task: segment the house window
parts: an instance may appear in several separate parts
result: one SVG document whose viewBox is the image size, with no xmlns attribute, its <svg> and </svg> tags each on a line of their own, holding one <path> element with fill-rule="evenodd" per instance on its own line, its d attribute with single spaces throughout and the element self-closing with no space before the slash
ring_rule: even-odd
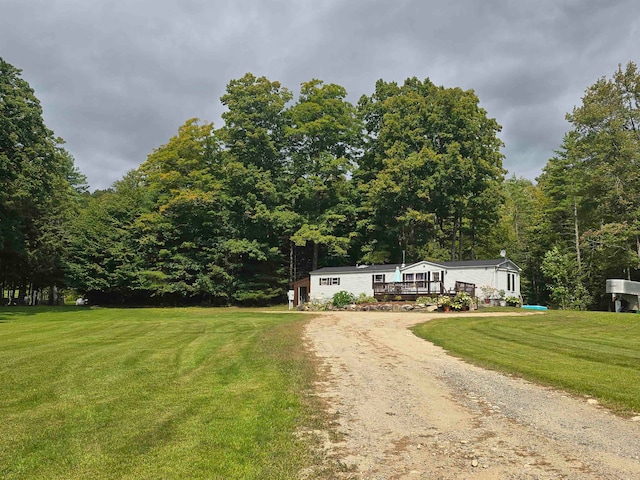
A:
<svg viewBox="0 0 640 480">
<path fill-rule="evenodd" d="M 403 274 L 403 281 L 406 282 L 413 282 L 414 280 L 414 274 L 412 273 L 405 273 L 407 274 Z"/>
<path fill-rule="evenodd" d="M 507 275 L 507 290 L 510 291 L 515 291 L 515 274 L 509 273 Z"/>
<path fill-rule="evenodd" d="M 422 272 L 418 273 L 416 273 L 415 276 L 416 281 L 425 281 L 426 279 L 426 273 Z"/>
<path fill-rule="evenodd" d="M 374 274 L 373 277 L 373 283 L 384 283 L 385 281 L 385 274 Z"/>
<path fill-rule="evenodd" d="M 320 285 L 340 285 L 340 278 L 338 277 L 322 277 L 324 278 L 320 278 Z"/>
<path fill-rule="evenodd" d="M 435 282 L 439 282 L 440 280 L 440 272 L 432 272 L 432 281 Z"/>
</svg>

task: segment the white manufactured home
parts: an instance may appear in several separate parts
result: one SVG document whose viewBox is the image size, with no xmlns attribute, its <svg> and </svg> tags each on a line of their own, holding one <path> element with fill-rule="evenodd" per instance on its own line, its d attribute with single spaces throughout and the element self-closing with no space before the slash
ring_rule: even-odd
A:
<svg viewBox="0 0 640 480">
<path fill-rule="evenodd" d="M 294 284 L 295 298 L 296 305 L 310 300 L 317 301 L 329 301 L 338 291 L 346 291 L 356 296 L 363 294 L 380 299 L 397 296 L 414 299 L 418 296 L 448 294 L 460 291 L 465 291 L 483 300 L 482 287 L 487 286 L 497 291 L 504 290 L 506 296 L 520 297 L 520 268 L 510 260 L 503 258 L 491 260 L 479 260 L 444 262 L 421 261 L 413 264 L 369 265 L 360 265 L 344 267 L 326 267 L 310 272 L 309 277 Z"/>
</svg>

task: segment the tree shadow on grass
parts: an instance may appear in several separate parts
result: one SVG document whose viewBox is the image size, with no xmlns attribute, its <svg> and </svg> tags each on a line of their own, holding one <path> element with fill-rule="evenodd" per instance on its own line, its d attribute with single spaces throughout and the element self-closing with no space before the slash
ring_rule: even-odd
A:
<svg viewBox="0 0 640 480">
<path fill-rule="evenodd" d="M 78 311 L 78 307 L 72 306 L 2 306 L 0 309 L 0 323 L 7 323 L 18 318 L 31 317 L 40 314 L 47 313 L 66 314 Z"/>
</svg>

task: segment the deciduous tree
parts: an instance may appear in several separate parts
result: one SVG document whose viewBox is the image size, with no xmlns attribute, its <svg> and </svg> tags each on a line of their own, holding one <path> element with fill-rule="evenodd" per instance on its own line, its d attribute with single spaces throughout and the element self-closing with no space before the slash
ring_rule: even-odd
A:
<svg viewBox="0 0 640 480">
<path fill-rule="evenodd" d="M 363 155 L 362 167 L 358 174 L 365 197 L 361 227 L 372 240 L 365 248 L 365 259 L 376 261 L 398 259 L 401 250 L 406 250 L 411 258 L 473 258 L 482 234 L 495 225 L 500 201 L 500 185 L 503 179 L 501 143 L 497 136 L 500 126 L 478 105 L 479 101 L 474 92 L 436 86 L 428 79 L 422 81 L 411 77 L 402 85 L 377 81 L 374 95 L 360 98 L 359 107 L 368 135 L 366 144 L 369 151 Z"/>
<path fill-rule="evenodd" d="M 319 80 L 314 80 L 302 84 L 300 95 L 297 103 L 287 111 L 290 125 L 286 130 L 290 157 L 290 205 L 298 220 L 295 231 L 290 237 L 293 245 L 300 247 L 311 245 L 312 255 L 310 268 L 314 270 L 318 267 L 320 247 L 326 248 L 328 255 L 344 259 L 347 255 L 355 222 L 354 189 L 350 178 L 354 165 L 361 128 L 354 107 L 345 100 L 347 93 L 344 88 L 334 84 L 325 84 Z"/>
</svg>

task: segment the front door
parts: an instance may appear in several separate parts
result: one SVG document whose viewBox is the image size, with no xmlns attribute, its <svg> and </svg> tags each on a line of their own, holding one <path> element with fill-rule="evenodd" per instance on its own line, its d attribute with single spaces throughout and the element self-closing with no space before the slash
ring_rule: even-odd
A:
<svg viewBox="0 0 640 480">
<path fill-rule="evenodd" d="M 307 288 L 306 286 L 303 286 L 299 287 L 298 301 L 298 305 L 301 305 L 307 302 Z"/>
</svg>

